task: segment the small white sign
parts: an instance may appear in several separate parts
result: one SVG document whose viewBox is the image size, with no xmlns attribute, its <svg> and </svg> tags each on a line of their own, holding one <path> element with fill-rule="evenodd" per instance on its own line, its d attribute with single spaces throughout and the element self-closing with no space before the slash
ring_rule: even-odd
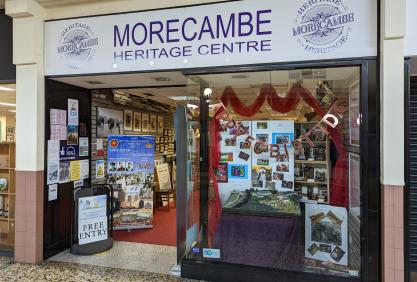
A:
<svg viewBox="0 0 417 282">
<path fill-rule="evenodd" d="M 58 186 L 57 184 L 53 184 L 48 186 L 48 201 L 58 200 L 57 199 Z"/>
<path fill-rule="evenodd" d="M 107 218 L 105 215 L 104 217 L 94 218 L 79 221 L 78 233 L 79 237 L 79 245 L 105 240 L 108 238 Z"/>
<path fill-rule="evenodd" d="M 84 185 L 84 181 L 82 179 L 80 180 L 74 181 L 74 188 L 81 187 Z"/>
<path fill-rule="evenodd" d="M 205 258 L 220 259 L 220 249 L 213 249 L 203 248 L 203 257 Z"/>
</svg>

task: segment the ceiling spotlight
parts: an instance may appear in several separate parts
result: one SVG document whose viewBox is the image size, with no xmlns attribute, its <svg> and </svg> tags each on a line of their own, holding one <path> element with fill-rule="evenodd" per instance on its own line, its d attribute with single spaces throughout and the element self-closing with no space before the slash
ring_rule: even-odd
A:
<svg viewBox="0 0 417 282">
<path fill-rule="evenodd" d="M 1 86 L 0 87 L 0 91 L 15 91 L 15 89 L 7 87 Z"/>
<path fill-rule="evenodd" d="M 204 96 L 206 97 L 210 97 L 211 96 L 213 91 L 212 90 L 211 88 L 205 88 L 203 94 L 204 92 Z"/>
</svg>

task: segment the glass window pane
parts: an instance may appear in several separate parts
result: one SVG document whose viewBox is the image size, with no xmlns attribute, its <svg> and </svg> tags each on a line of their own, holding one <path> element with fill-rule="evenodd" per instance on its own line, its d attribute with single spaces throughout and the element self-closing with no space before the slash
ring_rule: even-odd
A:
<svg viewBox="0 0 417 282">
<path fill-rule="evenodd" d="M 192 207 L 200 212 L 198 235 L 189 240 L 190 244 L 188 259 L 211 260 L 230 263 L 339 276 L 359 276 L 361 261 L 360 238 L 360 212 L 361 208 L 359 138 L 360 134 L 360 67 L 336 68 L 304 69 L 261 72 L 213 74 L 189 76 L 190 108 L 200 125 L 206 128 L 201 136 L 208 139 L 200 143 L 204 148 L 199 149 L 200 165 L 207 161 L 207 171 L 190 171 L 190 177 L 199 178 L 200 206 Z"/>
</svg>

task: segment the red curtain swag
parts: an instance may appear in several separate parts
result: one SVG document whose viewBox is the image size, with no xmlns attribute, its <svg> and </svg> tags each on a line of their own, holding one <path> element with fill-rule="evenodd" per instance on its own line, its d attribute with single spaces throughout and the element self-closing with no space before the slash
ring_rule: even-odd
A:
<svg viewBox="0 0 417 282">
<path fill-rule="evenodd" d="M 272 110 L 282 113 L 286 113 L 294 110 L 302 98 L 321 118 L 327 113 L 321 107 L 319 103 L 310 91 L 299 85 L 294 85 L 284 97 L 278 96 L 276 90 L 268 85 L 262 86 L 259 94 L 251 105 L 246 106 L 239 98 L 232 87 L 226 87 L 220 99 L 226 109 L 230 105 L 233 110 L 238 114 L 245 117 L 250 117 L 258 113 L 266 100 Z M 332 140 L 338 152 L 338 158 L 332 172 L 330 195 L 330 205 L 348 207 L 348 195 L 346 169 L 347 169 L 346 158 L 346 152 L 343 145 L 343 137 L 337 128 L 328 127 L 327 129 Z M 219 119 L 213 119 L 210 125 L 211 146 L 211 178 L 213 185 L 210 198 L 209 203 L 209 224 L 208 228 L 209 242 L 211 243 L 214 237 L 217 225 L 220 219 L 221 210 L 221 206 L 216 177 L 212 170 L 218 168 L 220 157 L 220 132 L 222 131 Z M 221 107 L 215 115 L 219 116 L 224 113 L 225 109 Z"/>
</svg>

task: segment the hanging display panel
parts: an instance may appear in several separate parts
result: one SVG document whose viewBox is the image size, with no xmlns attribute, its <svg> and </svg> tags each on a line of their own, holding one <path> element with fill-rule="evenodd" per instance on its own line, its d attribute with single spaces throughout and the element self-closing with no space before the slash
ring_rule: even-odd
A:
<svg viewBox="0 0 417 282">
<path fill-rule="evenodd" d="M 306 204 L 305 219 L 305 256 L 308 258 L 325 262 L 331 262 L 335 264 L 339 264 L 344 266 L 348 266 L 348 218 L 346 208 L 317 204 Z"/>
<path fill-rule="evenodd" d="M 108 177 L 108 183 L 114 186 L 114 190 L 113 194 L 115 205 L 113 215 L 113 225 L 114 229 L 127 229 L 150 228 L 153 224 L 153 194 L 152 187 L 154 176 L 154 158 L 155 138 L 150 136 L 108 136 L 108 165 L 107 169 Z"/>
</svg>

